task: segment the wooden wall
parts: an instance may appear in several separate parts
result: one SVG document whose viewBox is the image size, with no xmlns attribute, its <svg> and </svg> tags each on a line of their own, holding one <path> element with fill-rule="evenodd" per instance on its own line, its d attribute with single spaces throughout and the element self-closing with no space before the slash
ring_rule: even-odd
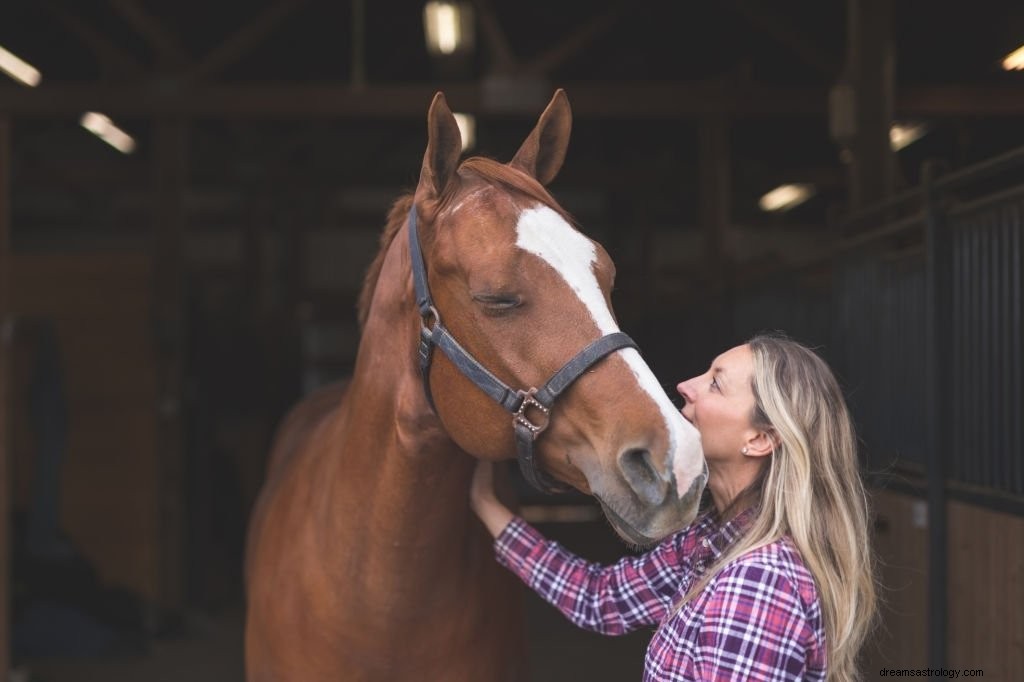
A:
<svg viewBox="0 0 1024 682">
<path fill-rule="evenodd" d="M 1024 669 L 1024 518 L 964 503 L 955 500 L 949 504 L 949 606 L 947 667 L 981 669 L 988 679 L 1018 679 Z M 870 679 L 881 668 L 927 668 L 927 627 L 928 532 L 924 499 L 889 491 L 876 491 L 874 495 L 876 526 L 875 537 L 884 602 L 880 627 L 866 653 L 866 672 Z"/>
<path fill-rule="evenodd" d="M 161 569 L 159 510 L 159 481 L 156 450 L 157 391 L 152 338 L 150 257 L 142 254 L 86 253 L 81 254 L 17 254 L 12 267 L 13 310 L 19 317 L 50 318 L 56 325 L 62 357 L 70 420 L 69 446 L 62 472 L 61 524 L 77 548 L 94 564 L 103 583 L 128 589 L 159 604 Z M 27 376 L 24 365 L 15 368 L 16 389 L 23 393 L 14 397 L 14 460 L 19 472 L 19 498 L 26 497 L 32 454 L 32 442 L 23 395 Z"/>
<path fill-rule="evenodd" d="M 982 668 L 989 679 L 1021 679 L 1024 675 L 1024 518 L 977 507 L 960 502 L 951 502 L 949 514 L 950 583 L 949 588 L 949 666 L 961 668 Z"/>
</svg>

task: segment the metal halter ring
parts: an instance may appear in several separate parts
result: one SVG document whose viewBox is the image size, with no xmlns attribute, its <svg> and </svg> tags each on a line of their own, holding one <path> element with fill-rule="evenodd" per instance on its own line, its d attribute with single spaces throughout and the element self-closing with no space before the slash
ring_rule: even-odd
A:
<svg viewBox="0 0 1024 682">
<path fill-rule="evenodd" d="M 538 389 L 532 388 L 526 391 L 519 390 L 518 395 L 523 399 L 520 405 L 513 417 L 513 422 L 521 425 L 527 428 L 535 438 L 548 427 L 550 419 L 550 409 L 535 399 L 534 396 Z M 534 423 L 527 414 L 527 408 L 536 408 L 543 422 L 539 424 Z"/>
<path fill-rule="evenodd" d="M 439 313 L 435 306 L 430 305 L 426 312 L 422 312 L 420 316 L 421 326 L 421 330 L 424 332 L 432 332 L 433 328 L 428 325 L 428 320 L 433 317 L 433 327 L 437 327 L 441 322 L 441 318 Z"/>
</svg>

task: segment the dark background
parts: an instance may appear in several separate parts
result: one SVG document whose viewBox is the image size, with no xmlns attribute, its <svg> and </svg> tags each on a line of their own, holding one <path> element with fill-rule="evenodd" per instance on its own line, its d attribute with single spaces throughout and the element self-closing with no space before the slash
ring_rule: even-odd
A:
<svg viewBox="0 0 1024 682">
<path fill-rule="evenodd" d="M 444 90 L 453 109 L 477 115 L 477 153 L 508 160 L 557 86 L 565 88 L 574 109 L 573 136 L 565 167 L 550 189 L 586 232 L 604 243 L 619 268 L 616 313 L 667 387 L 702 370 L 715 354 L 762 327 L 783 327 L 829 354 L 835 336 L 804 312 L 838 270 L 822 258 L 901 215 L 902 208 L 853 221 L 862 208 L 920 185 L 925 161 L 947 174 L 1014 150 L 1024 143 L 1024 74 L 1001 70 L 1000 59 L 1024 42 L 1024 6 L 1017 2 L 946 3 L 909 0 L 666 2 L 476 1 L 476 46 L 463 56 L 432 58 L 424 45 L 421 2 L 393 0 L 206 2 L 11 0 L 0 4 L 0 45 L 35 65 L 44 76 L 38 89 L 0 82 L 0 249 L 8 343 L 4 346 L 7 428 L 2 430 L 9 482 L 12 663 L 37 679 L 165 679 L 208 673 L 211 679 L 239 679 L 243 535 L 274 427 L 286 409 L 310 389 L 350 372 L 358 342 L 353 305 L 390 202 L 416 182 L 425 142 L 425 114 L 434 91 Z M 536 679 L 637 677 L 648 632 L 612 642 L 577 633 L 543 605 L 530 601 Z M 927 472 L 918 451 L 903 450 L 871 461 L 873 471 L 900 471 L 905 498 L 881 499 L 880 526 L 914 528 Z M 878 658 L 899 664 L 924 653 L 925 598 L 891 621 Z M 594 560 L 611 560 L 625 552 L 601 521 L 542 526 Z M 122 156 L 78 126 L 84 111 L 102 111 L 137 139 L 136 152 Z M 763 193 L 784 182 L 814 183 L 814 198 L 787 213 L 767 214 L 757 207 Z M 749 313 L 751 282 L 804 268 L 809 261 L 823 263 L 788 289 L 771 289 L 757 316 Z M 887 143 L 892 121 L 924 122 L 928 134 L 897 153 Z M 49 549 L 30 546 L 32 517 L 55 515 L 60 530 Z M 1005 660 L 1024 664 L 1024 627 L 1018 619 L 1003 627 Z M 1010 546 L 1024 545 L 1019 492 L 994 505 L 1009 517 Z M 852 363 L 836 363 L 855 403 L 873 400 Z M 844 113 L 829 94 L 845 87 L 856 94 L 845 133 L 832 123 Z M 580 497 L 537 499 L 522 490 L 530 505 L 587 505 Z M 1020 590 L 1020 553 L 1001 560 Z M 912 589 L 924 584 L 924 565 L 899 576 Z M 909 235 L 895 249 L 921 249 L 921 236 Z M 1008 441 L 1007 456 L 1018 462 L 1022 452 Z M 1019 165 L 1000 186 L 1020 182 Z"/>
</svg>

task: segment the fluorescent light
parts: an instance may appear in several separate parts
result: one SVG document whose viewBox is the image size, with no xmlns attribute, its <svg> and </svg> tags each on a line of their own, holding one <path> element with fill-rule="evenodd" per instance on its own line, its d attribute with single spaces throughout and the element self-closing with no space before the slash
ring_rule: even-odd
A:
<svg viewBox="0 0 1024 682">
<path fill-rule="evenodd" d="M 37 86 L 41 80 L 41 73 L 35 68 L 0 46 L 0 69 L 16 80 L 31 87 Z"/>
<path fill-rule="evenodd" d="M 1024 46 L 1022 46 L 1009 54 L 1003 59 L 1002 64 L 1003 69 L 1008 71 L 1017 70 L 1024 70 Z"/>
<path fill-rule="evenodd" d="M 81 118 L 80 122 L 82 126 L 94 134 L 108 144 L 124 154 L 131 154 L 135 148 L 135 142 L 133 138 L 115 125 L 107 116 L 96 112 L 86 112 Z"/>
<path fill-rule="evenodd" d="M 890 136 L 891 150 L 898 151 L 906 147 L 921 138 L 928 130 L 926 124 L 902 123 L 893 123 L 890 129 Z"/>
<path fill-rule="evenodd" d="M 475 118 L 472 114 L 455 113 L 454 116 L 461 134 L 463 152 L 467 151 L 475 146 Z"/>
<path fill-rule="evenodd" d="M 762 196 L 759 201 L 759 207 L 765 212 L 787 211 L 804 202 L 815 194 L 815 187 L 810 184 L 785 184 L 774 189 Z"/>
<path fill-rule="evenodd" d="M 472 9 L 468 4 L 461 2 L 431 0 L 424 7 L 424 26 L 428 51 L 437 55 L 451 55 L 471 48 L 473 40 L 473 18 Z"/>
</svg>

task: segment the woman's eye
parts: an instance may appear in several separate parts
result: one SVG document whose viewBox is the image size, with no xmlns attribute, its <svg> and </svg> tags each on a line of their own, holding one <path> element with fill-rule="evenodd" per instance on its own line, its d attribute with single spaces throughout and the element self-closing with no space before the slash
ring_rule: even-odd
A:
<svg viewBox="0 0 1024 682">
<path fill-rule="evenodd" d="M 719 390 L 719 386 L 716 378 L 713 378 L 710 385 L 711 389 L 717 391 Z"/>
</svg>

